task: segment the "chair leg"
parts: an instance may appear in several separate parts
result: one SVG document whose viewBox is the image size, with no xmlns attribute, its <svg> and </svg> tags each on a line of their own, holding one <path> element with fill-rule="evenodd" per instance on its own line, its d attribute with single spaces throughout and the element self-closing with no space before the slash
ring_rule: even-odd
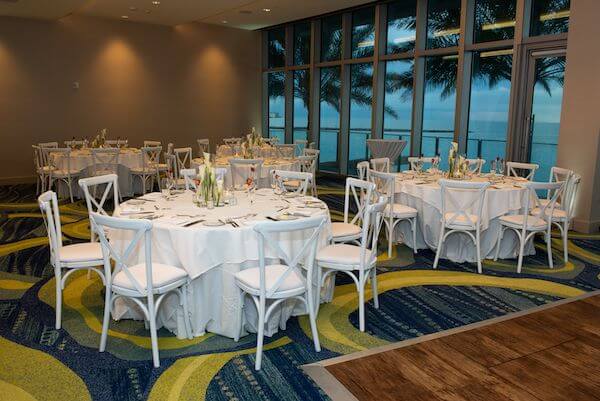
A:
<svg viewBox="0 0 600 401">
<path fill-rule="evenodd" d="M 69 193 L 71 203 L 74 203 L 74 200 L 72 190 L 72 183 L 70 177 L 67 182 Z"/>
<path fill-rule="evenodd" d="M 482 262 L 481 258 L 480 239 L 480 235 L 479 231 L 477 231 L 476 236 L 476 255 L 477 259 L 478 273 L 481 274 L 482 274 Z"/>
<path fill-rule="evenodd" d="M 55 275 L 56 287 L 56 307 L 55 326 L 57 330 L 61 329 L 62 307 L 62 277 L 60 268 Z"/>
<path fill-rule="evenodd" d="M 112 300 L 111 299 L 112 295 L 112 291 L 110 285 L 107 285 L 105 288 L 106 293 L 105 294 L 105 301 L 103 319 L 102 329 L 101 336 L 99 351 L 104 352 L 106 348 L 108 330 L 109 326 L 110 313 Z"/>
<path fill-rule="evenodd" d="M 517 273 L 521 273 L 522 267 L 523 257 L 525 242 L 524 244 L 525 239 L 519 236 L 519 251 L 517 267 Z"/>
<path fill-rule="evenodd" d="M 554 268 L 553 263 L 552 251 L 551 240 L 551 235 L 550 231 L 548 231 L 545 236 L 546 238 L 547 250 L 548 256 L 548 260 L 549 266 L 552 270 Z"/>
<path fill-rule="evenodd" d="M 359 328 L 361 332 L 365 332 L 365 315 L 364 294 L 364 283 L 359 278 L 359 286 L 358 290 L 359 296 Z"/>
<path fill-rule="evenodd" d="M 497 260 L 499 256 L 501 241 L 503 237 L 504 230 L 501 226 L 497 241 L 496 246 L 494 261 L 498 261 Z"/>
<path fill-rule="evenodd" d="M 417 254 L 416 240 L 416 230 L 417 224 L 416 226 L 417 220 L 417 219 L 418 218 L 414 217 L 411 222 L 412 227 L 413 245 L 413 253 L 416 254 Z"/>
<path fill-rule="evenodd" d="M 564 259 L 565 265 L 568 261 L 568 231 L 569 225 L 567 220 L 563 224 L 562 236 L 564 255 Z"/>
<path fill-rule="evenodd" d="M 444 227 L 442 222 L 442 226 L 438 242 L 438 246 L 436 251 L 436 255 L 434 261 L 433 268 L 436 269 L 438 265 L 439 260 L 443 244 L 444 232 Z"/>
<path fill-rule="evenodd" d="M 386 224 L 387 229 L 388 239 L 388 258 L 392 258 L 392 252 L 393 232 L 393 218 L 390 218 L 390 219 L 387 226 Z"/>
<path fill-rule="evenodd" d="M 313 338 L 314 345 L 317 352 L 321 352 L 321 349 L 317 327 L 316 320 L 315 309 L 313 303 L 313 297 L 310 291 L 305 294 L 307 301 L 308 307 L 310 326 L 311 324 L 311 331 Z"/>
<path fill-rule="evenodd" d="M 258 312 L 259 316 L 257 335 L 257 346 L 255 368 L 257 371 L 261 369 L 262 361 L 262 355 L 264 338 L 265 312 L 266 314 L 264 300 L 259 303 L 259 308 Z"/>
<path fill-rule="evenodd" d="M 373 267 L 371 271 L 371 282 L 374 305 L 375 309 L 379 309 L 378 291 L 377 284 L 377 274 L 376 267 Z"/>
<path fill-rule="evenodd" d="M 149 300 L 148 305 L 149 318 L 151 341 L 152 350 L 153 366 L 157 369 L 160 365 L 160 361 L 159 356 L 157 336 L 156 319 L 156 312 L 154 308 L 154 304 L 152 300 Z"/>
</svg>

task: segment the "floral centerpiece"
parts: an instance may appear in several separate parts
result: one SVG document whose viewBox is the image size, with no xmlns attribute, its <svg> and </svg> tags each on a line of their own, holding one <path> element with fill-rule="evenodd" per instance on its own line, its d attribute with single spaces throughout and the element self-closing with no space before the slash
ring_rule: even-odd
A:
<svg viewBox="0 0 600 401">
<path fill-rule="evenodd" d="M 254 149 L 262 147 L 268 144 L 261 135 L 257 133 L 255 127 L 252 127 L 251 132 L 245 136 L 246 138 L 242 144 L 242 154 L 245 159 L 251 159 L 259 155 L 254 155 Z"/>
<path fill-rule="evenodd" d="M 462 179 L 466 174 L 468 170 L 468 163 L 465 158 L 458 153 L 458 145 L 456 142 L 452 142 L 449 151 L 448 155 L 448 159 L 449 169 L 447 177 L 453 179 Z"/>
<path fill-rule="evenodd" d="M 92 142 L 91 147 L 94 148 L 100 148 L 104 147 L 106 140 L 107 133 L 107 129 L 103 128 L 100 132 L 94 139 Z"/>
<path fill-rule="evenodd" d="M 211 203 L 218 206 L 221 200 L 223 188 L 223 184 L 222 180 L 217 180 L 215 170 L 210 159 L 210 154 L 205 152 L 204 155 L 204 169 L 203 173 L 199 178 L 199 183 L 197 184 L 196 197 L 201 204 L 208 205 Z"/>
</svg>

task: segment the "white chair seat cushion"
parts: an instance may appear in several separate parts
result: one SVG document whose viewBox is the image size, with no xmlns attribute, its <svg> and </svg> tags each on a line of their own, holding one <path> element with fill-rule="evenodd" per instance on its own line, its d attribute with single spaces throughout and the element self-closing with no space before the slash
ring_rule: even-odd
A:
<svg viewBox="0 0 600 401">
<path fill-rule="evenodd" d="M 354 224 L 339 222 L 334 222 L 331 224 L 332 232 L 333 239 L 337 238 L 354 237 L 360 236 L 362 232 L 362 228 L 359 226 Z"/>
<path fill-rule="evenodd" d="M 567 213 L 563 210 L 559 209 L 555 209 L 552 211 L 552 215 L 553 219 L 558 220 L 563 220 L 567 218 Z M 541 213 L 541 208 L 536 208 L 531 211 L 531 214 L 535 216 L 539 216 Z M 550 215 L 550 210 L 546 208 L 545 213 L 546 215 Z"/>
<path fill-rule="evenodd" d="M 394 203 L 392 206 L 392 217 L 397 218 L 411 218 L 417 216 L 417 210 L 411 207 L 405 205 Z M 385 209 L 385 216 L 389 217 L 390 213 L 390 205 L 388 204 Z"/>
<path fill-rule="evenodd" d="M 540 205 L 544 206 L 551 202 L 547 199 L 540 199 L 539 202 Z M 555 202 L 555 208 L 560 208 L 561 206 L 560 202 Z"/>
<path fill-rule="evenodd" d="M 103 256 L 101 247 L 100 243 L 90 242 L 86 243 L 82 243 L 63 246 L 60 250 L 60 261 L 72 263 L 73 262 L 81 262 L 93 260 L 102 260 Z"/>
<path fill-rule="evenodd" d="M 235 274 L 236 279 L 246 287 L 257 290 L 260 290 L 260 267 L 256 267 L 243 270 Z M 276 293 L 280 292 L 306 288 L 305 287 L 304 282 L 296 270 L 291 270 L 276 290 Z M 269 265 L 265 266 L 265 282 L 267 291 L 269 291 L 277 281 L 287 270 L 288 266 L 277 264 L 275 265 Z"/>
<path fill-rule="evenodd" d="M 284 186 L 289 187 L 297 188 L 298 187 L 301 185 L 301 181 L 299 180 L 287 180 L 283 182 Z"/>
<path fill-rule="evenodd" d="M 184 278 L 188 275 L 185 270 L 173 266 L 157 263 L 152 263 L 152 283 L 154 288 L 159 288 L 171 284 Z M 146 288 L 147 284 L 146 267 L 146 263 L 143 263 L 128 267 L 129 271 L 135 278 L 142 288 Z M 123 270 L 120 270 L 114 277 L 113 282 L 113 286 L 136 291 L 138 290 Z"/>
<path fill-rule="evenodd" d="M 517 228 L 521 228 L 524 223 L 524 219 L 527 218 L 527 229 L 543 229 L 547 227 L 547 224 L 544 220 L 534 216 L 516 215 L 507 215 L 499 218 L 500 222 L 505 225 L 511 227 Z"/>
<path fill-rule="evenodd" d="M 470 227 L 475 224 L 476 224 L 478 220 L 478 216 L 472 214 L 468 214 L 468 218 L 464 215 L 453 212 L 449 212 L 445 214 L 445 220 L 447 225 L 452 226 L 463 226 Z M 456 218 L 455 216 L 458 214 Z"/>
<path fill-rule="evenodd" d="M 341 265 L 342 266 L 348 266 L 348 270 L 352 270 L 358 268 L 360 261 L 360 257 L 361 247 L 356 245 L 346 244 L 334 244 L 325 247 L 318 251 L 317 254 L 316 259 L 318 263 Z M 371 260 L 372 254 L 371 250 L 365 249 L 365 256 L 367 263 Z"/>
</svg>

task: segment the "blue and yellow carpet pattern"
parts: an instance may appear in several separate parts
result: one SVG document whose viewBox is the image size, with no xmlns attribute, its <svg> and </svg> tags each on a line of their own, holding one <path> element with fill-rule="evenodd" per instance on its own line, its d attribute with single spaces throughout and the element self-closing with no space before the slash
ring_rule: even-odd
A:
<svg viewBox="0 0 600 401">
<path fill-rule="evenodd" d="M 63 329 L 54 329 L 54 284 L 45 230 L 37 205 L 33 187 L 13 186 L 0 188 L 0 400 L 320 400 L 328 397 L 301 369 L 301 365 L 475 322 L 577 295 L 600 288 L 600 235 L 572 234 L 569 244 L 571 258 L 567 264 L 560 259 L 562 244 L 558 235 L 554 240 L 555 269 L 548 269 L 543 244 L 536 256 L 526 258 L 523 274 L 515 274 L 515 260 L 485 261 L 483 275 L 476 274 L 476 266 L 442 261 L 439 270 L 431 269 L 434 253 L 422 250 L 417 256 L 403 246 L 396 247 L 392 259 L 383 251 L 378 263 L 380 308 L 375 310 L 368 291 L 367 332 L 358 331 L 357 295 L 353 284 L 339 275 L 333 302 L 321 306 L 317 320 L 323 352 L 314 352 L 307 318 L 291 318 L 286 329 L 266 341 L 263 368 L 259 373 L 254 370 L 255 336 L 249 335 L 238 342 L 211 334 L 189 340 L 178 340 L 166 331 L 160 331 L 161 368 L 152 369 L 149 336 L 142 322 L 122 321 L 111 324 L 107 353 L 98 353 L 104 289 L 95 275 L 89 280 L 84 272 L 70 279 L 64 293 Z M 61 205 L 63 229 L 66 243 L 90 238 L 84 202 Z M 318 188 L 320 197 L 330 204 L 333 219 L 341 217 L 343 191 L 341 185 L 332 184 Z"/>
</svg>

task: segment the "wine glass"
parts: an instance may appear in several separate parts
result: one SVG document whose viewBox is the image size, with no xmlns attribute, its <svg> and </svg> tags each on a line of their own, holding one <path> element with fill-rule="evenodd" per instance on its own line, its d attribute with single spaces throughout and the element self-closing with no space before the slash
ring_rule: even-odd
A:
<svg viewBox="0 0 600 401">
<path fill-rule="evenodd" d="M 500 159 L 498 163 L 499 174 L 504 175 L 505 173 L 505 161 L 504 159 Z"/>
<path fill-rule="evenodd" d="M 433 159 L 432 157 L 432 168 L 433 172 L 437 173 L 439 170 L 439 159 L 438 157 L 434 157 Z"/>
<path fill-rule="evenodd" d="M 422 159 L 419 158 L 416 162 L 415 164 L 415 168 L 418 176 L 419 174 L 420 176 L 423 167 L 423 163 Z"/>
<path fill-rule="evenodd" d="M 173 185 L 172 181 L 170 177 L 166 177 L 161 180 L 161 192 L 163 196 L 167 197 L 171 194 L 171 190 L 173 186 Z"/>
<path fill-rule="evenodd" d="M 495 158 L 491 163 L 490 173 L 493 173 L 491 174 L 496 175 L 497 169 L 497 161 Z"/>
</svg>

